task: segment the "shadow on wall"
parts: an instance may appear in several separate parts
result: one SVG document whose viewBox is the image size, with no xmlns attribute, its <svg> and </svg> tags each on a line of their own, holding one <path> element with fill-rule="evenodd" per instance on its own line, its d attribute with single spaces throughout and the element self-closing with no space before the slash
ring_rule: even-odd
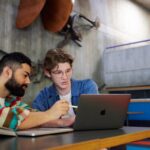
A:
<svg viewBox="0 0 150 150">
<path fill-rule="evenodd" d="M 0 59 L 5 55 L 8 53 L 0 49 Z"/>
<path fill-rule="evenodd" d="M 93 77 L 91 78 L 96 79 L 98 79 L 94 81 L 97 83 L 100 93 L 101 91 L 102 93 L 103 88 L 105 85 L 103 79 L 103 74 L 102 76 L 103 71 L 102 64 L 101 58 L 97 63 L 95 67 L 95 72 L 94 70 Z"/>
</svg>

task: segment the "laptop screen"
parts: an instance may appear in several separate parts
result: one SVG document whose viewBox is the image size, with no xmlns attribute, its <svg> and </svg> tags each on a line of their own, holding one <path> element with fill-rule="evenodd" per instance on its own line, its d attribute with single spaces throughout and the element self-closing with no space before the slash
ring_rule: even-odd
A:
<svg viewBox="0 0 150 150">
<path fill-rule="evenodd" d="M 85 94 L 87 95 L 81 95 L 79 101 L 79 105 L 77 110 L 76 119 L 73 128 L 76 130 L 86 130 L 105 129 L 114 129 L 121 128 L 124 124 L 125 119 L 126 119 L 128 107 L 128 103 L 130 102 L 131 95 L 129 94 L 105 94 L 93 95 L 89 95 Z"/>
</svg>

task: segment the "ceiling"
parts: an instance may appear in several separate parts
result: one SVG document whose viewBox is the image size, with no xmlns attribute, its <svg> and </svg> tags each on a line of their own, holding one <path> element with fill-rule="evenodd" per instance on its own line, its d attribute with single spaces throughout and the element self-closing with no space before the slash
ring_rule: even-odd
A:
<svg viewBox="0 0 150 150">
<path fill-rule="evenodd" d="M 150 10 L 150 0 L 133 0 L 136 2 L 140 4 L 146 8 Z"/>
</svg>

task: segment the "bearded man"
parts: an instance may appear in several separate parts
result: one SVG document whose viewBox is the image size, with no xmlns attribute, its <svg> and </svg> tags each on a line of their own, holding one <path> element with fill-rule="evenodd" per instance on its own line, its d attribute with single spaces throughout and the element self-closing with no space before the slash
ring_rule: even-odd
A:
<svg viewBox="0 0 150 150">
<path fill-rule="evenodd" d="M 15 129 L 13 130 L 20 129 L 26 129 L 38 126 L 41 126 L 50 121 L 56 120 L 57 119 L 67 114 L 69 109 L 69 105 L 67 101 L 66 100 L 62 100 L 57 102 L 49 109 L 45 111 L 41 112 L 35 111 L 22 101 L 21 98 L 25 93 L 25 91 L 27 87 L 30 82 L 31 66 L 31 60 L 26 56 L 22 53 L 16 52 L 12 52 L 14 53 L 5 54 L 0 61 L 0 127 L 5 127 Z"/>
</svg>

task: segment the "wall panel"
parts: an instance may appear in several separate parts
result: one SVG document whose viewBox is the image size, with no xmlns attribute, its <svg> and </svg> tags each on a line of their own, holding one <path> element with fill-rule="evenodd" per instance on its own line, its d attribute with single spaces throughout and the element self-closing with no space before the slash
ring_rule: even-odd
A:
<svg viewBox="0 0 150 150">
<path fill-rule="evenodd" d="M 74 77 L 80 79 L 87 78 L 91 78 L 95 80 L 99 85 L 103 84 L 102 74 L 101 59 L 103 52 L 106 47 L 122 43 L 145 39 L 149 38 L 150 32 L 150 16 L 148 11 L 132 2 L 128 0 L 75 0 L 74 11 L 79 12 L 83 14 L 92 20 L 94 20 L 97 15 L 100 19 L 101 25 L 99 29 L 94 28 L 88 31 L 82 31 L 83 38 L 82 43 L 82 47 L 78 47 L 76 44 L 71 41 L 64 47 L 68 52 L 73 55 L 75 59 L 74 66 Z M 63 38 L 57 34 L 46 31 L 43 27 L 41 22 L 40 17 L 29 27 L 23 30 L 16 29 L 15 22 L 19 0 L 1 0 L 0 3 L 0 49 L 1 49 L 7 52 L 18 51 L 23 52 L 32 58 L 33 61 L 37 63 L 39 59 L 42 60 L 47 50 L 51 48 L 55 48 L 57 45 Z M 36 94 L 41 88 L 50 82 L 46 80 L 44 80 L 37 84 L 31 84 L 31 86 L 24 97 L 31 102 L 33 98 Z M 130 12 L 134 8 L 136 12 L 136 17 L 140 21 L 135 22 L 134 14 L 130 16 Z M 137 27 L 135 31 L 133 27 Z M 32 91 L 30 90 L 32 87 Z M 130 20 L 127 19 L 130 18 Z"/>
</svg>

